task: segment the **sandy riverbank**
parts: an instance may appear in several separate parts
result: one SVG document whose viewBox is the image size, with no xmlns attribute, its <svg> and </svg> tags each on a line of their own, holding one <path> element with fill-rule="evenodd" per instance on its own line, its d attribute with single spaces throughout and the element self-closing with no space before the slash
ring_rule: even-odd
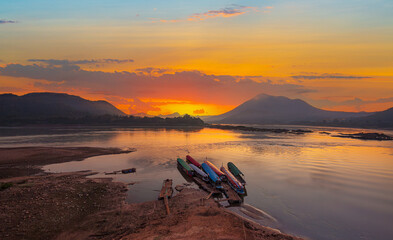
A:
<svg viewBox="0 0 393 240">
<path fill-rule="evenodd" d="M 15 148 L 0 148 L 0 179 L 5 178 L 32 175 L 43 171 L 39 167 L 44 165 L 72 161 L 79 161 L 89 157 L 112 154 L 128 153 L 134 151 L 133 149 L 124 150 L 117 148 L 80 147 L 19 147 Z"/>
<path fill-rule="evenodd" d="M 201 190 L 185 188 L 168 202 L 172 213 L 168 217 L 162 200 L 135 204 L 125 204 L 125 193 L 127 189 L 124 184 L 112 182 L 111 179 L 98 179 L 86 178 L 91 172 L 76 172 L 78 173 L 44 174 L 37 176 L 26 176 L 2 179 L 0 181 L 9 183 L 7 188 L 0 191 L 0 223 L 0 239 L 292 239 L 298 238 L 283 234 L 275 230 L 255 224 L 234 215 L 211 199 L 202 202 L 201 199 L 206 197 L 207 193 Z M 48 149 L 41 149 L 42 156 Z M 34 149 L 37 154 L 41 153 L 38 149 Z M 57 148 L 50 151 L 57 152 Z M 7 163 L 11 160 L 2 160 Z"/>
</svg>

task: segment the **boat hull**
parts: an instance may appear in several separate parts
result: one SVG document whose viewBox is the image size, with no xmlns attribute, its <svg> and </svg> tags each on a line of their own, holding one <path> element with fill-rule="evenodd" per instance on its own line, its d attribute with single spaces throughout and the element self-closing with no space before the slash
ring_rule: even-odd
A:
<svg viewBox="0 0 393 240">
<path fill-rule="evenodd" d="M 209 180 L 209 179 L 208 175 L 199 168 L 196 166 L 192 164 L 189 164 L 189 166 L 193 169 L 197 176 L 198 176 L 203 180 L 208 182 Z"/>
<path fill-rule="evenodd" d="M 222 181 L 224 181 L 226 177 L 224 173 L 213 164 L 212 163 L 208 161 L 204 161 L 204 163 L 208 165 L 219 177 Z"/>
<path fill-rule="evenodd" d="M 224 167 L 223 166 L 219 169 L 224 173 L 225 173 L 229 184 L 238 194 L 245 194 L 245 190 L 241 182 L 239 182 L 235 176 L 229 171 Z"/>
<path fill-rule="evenodd" d="M 177 162 L 178 164 L 184 172 L 188 175 L 192 177 L 194 174 L 193 175 L 193 170 L 191 168 L 183 159 L 179 158 L 177 158 Z"/>
<path fill-rule="evenodd" d="M 210 166 L 205 163 L 202 163 L 201 167 L 207 174 L 211 183 L 218 189 L 222 189 L 223 187 L 221 185 L 221 180 L 219 176 L 210 168 Z"/>
<path fill-rule="evenodd" d="M 199 168 L 201 168 L 201 164 L 194 159 L 189 155 L 187 155 L 186 158 L 187 161 L 192 164 Z"/>
<path fill-rule="evenodd" d="M 228 165 L 228 169 L 237 179 L 237 180 L 241 182 L 243 186 L 247 183 L 246 182 L 242 176 L 244 176 L 244 174 L 238 169 L 234 163 L 230 162 L 228 162 L 227 167 Z"/>
</svg>

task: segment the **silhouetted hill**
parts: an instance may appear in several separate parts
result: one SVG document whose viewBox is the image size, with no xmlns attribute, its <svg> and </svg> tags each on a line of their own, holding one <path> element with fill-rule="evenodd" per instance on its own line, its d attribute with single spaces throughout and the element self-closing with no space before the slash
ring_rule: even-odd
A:
<svg viewBox="0 0 393 240">
<path fill-rule="evenodd" d="M 18 96 L 13 94 L 4 94 L 0 95 L 0 114 L 1 118 L 14 118 L 19 119 L 23 118 L 27 119 L 38 118 L 67 117 L 99 116 L 102 115 L 118 115 L 122 116 L 127 115 L 106 101 L 90 101 L 77 96 L 60 93 L 30 93 L 22 96 Z"/>
<path fill-rule="evenodd" d="M 348 119 L 348 120 L 343 122 L 342 125 L 344 124 L 347 126 L 360 127 L 387 128 L 393 128 L 393 107 L 386 110 L 378 112 L 376 112 L 368 116 L 355 118 Z"/>
<path fill-rule="evenodd" d="M 22 96 L 18 96 L 13 94 L 4 94 L 0 95 L 0 125 L 5 126 L 42 125 L 76 125 L 123 126 L 171 127 L 188 126 L 196 127 L 200 129 L 205 125 L 201 119 L 187 115 L 170 118 L 152 117 L 142 117 L 127 115 L 106 101 L 90 101 L 77 96 L 55 93 L 31 93 Z"/>
<path fill-rule="evenodd" d="M 227 123 L 260 124 L 293 124 L 297 123 L 331 121 L 335 119 L 346 119 L 354 117 L 366 116 L 371 114 L 366 112 L 358 113 L 348 112 L 328 111 L 316 108 L 300 99 L 291 99 L 281 96 L 272 96 L 264 94 L 261 94 L 247 101 L 230 111 L 221 115 L 211 117 L 203 120 L 210 122 Z"/>
</svg>

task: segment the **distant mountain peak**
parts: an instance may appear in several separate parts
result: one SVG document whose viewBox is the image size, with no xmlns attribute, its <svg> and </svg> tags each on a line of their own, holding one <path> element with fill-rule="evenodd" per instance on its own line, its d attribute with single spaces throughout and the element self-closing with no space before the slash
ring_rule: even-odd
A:
<svg viewBox="0 0 393 240">
<path fill-rule="evenodd" d="M 273 97 L 274 96 L 265 93 L 261 93 L 257 95 L 253 98 L 253 99 L 257 100 L 263 98 L 269 97 Z"/>
<path fill-rule="evenodd" d="M 306 102 L 300 99 L 296 98 L 297 99 L 292 99 L 285 96 L 281 96 L 271 95 L 263 93 L 257 95 L 253 98 L 249 100 L 252 100 L 257 101 L 269 99 L 272 100 L 290 101 Z"/>
<path fill-rule="evenodd" d="M 230 111 L 221 115 L 206 118 L 206 121 L 214 122 L 227 123 L 265 124 L 286 124 L 304 122 L 312 122 L 360 116 L 365 116 L 365 113 L 359 113 L 337 112 L 323 110 L 315 107 L 300 99 L 293 99 L 283 96 L 274 96 L 262 93 L 247 101 Z"/>
</svg>

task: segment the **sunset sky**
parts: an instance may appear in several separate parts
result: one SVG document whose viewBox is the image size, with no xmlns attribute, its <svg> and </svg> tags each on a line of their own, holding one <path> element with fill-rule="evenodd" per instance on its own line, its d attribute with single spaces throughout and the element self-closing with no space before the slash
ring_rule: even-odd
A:
<svg viewBox="0 0 393 240">
<path fill-rule="evenodd" d="M 291 0 L 239 1 L 217 0 L 213 1 L 163 0 L 77 0 L 60 1 L 56 0 L 1 0 L 0 5 L 0 93 L 22 94 L 41 91 L 65 92 L 93 100 L 105 99 L 126 113 L 169 114 L 175 112 L 199 115 L 213 115 L 223 113 L 260 93 L 300 98 L 319 108 L 346 111 L 381 111 L 393 106 L 393 0 L 345 0 Z"/>
</svg>

